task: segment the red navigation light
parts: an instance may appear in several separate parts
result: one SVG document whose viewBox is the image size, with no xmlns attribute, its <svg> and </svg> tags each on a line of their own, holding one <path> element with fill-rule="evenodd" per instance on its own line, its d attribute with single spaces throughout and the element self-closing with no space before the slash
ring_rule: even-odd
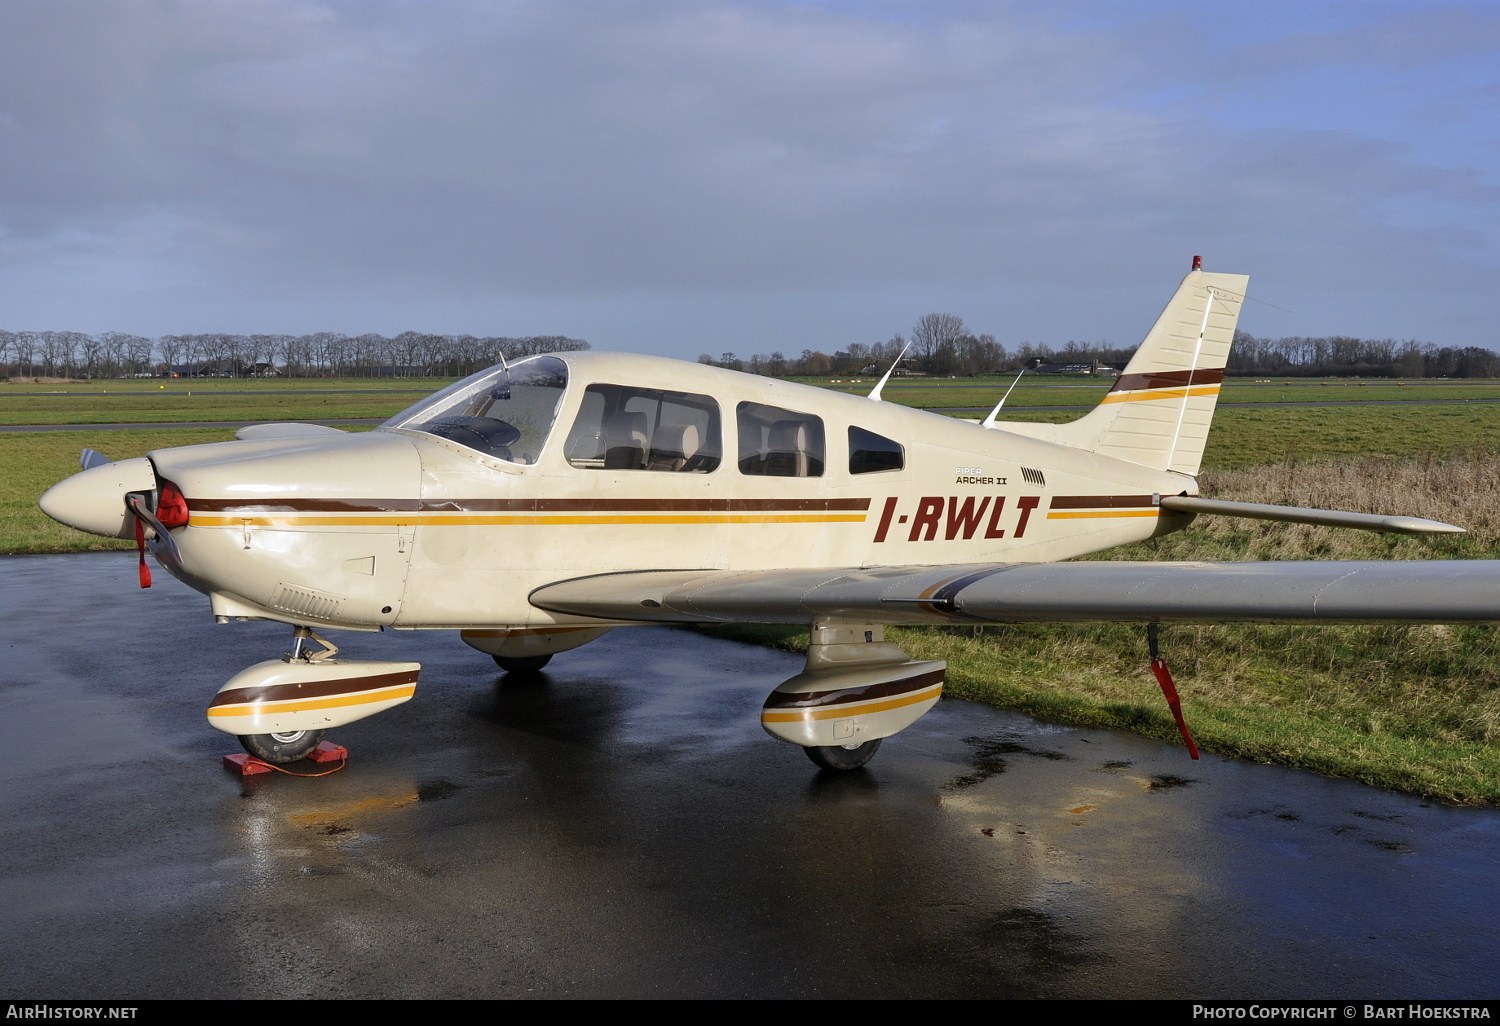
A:
<svg viewBox="0 0 1500 1026">
<path fill-rule="evenodd" d="M 1202 259 L 1201 255 L 1194 255 L 1192 262 L 1192 270 L 1197 271 L 1201 271 L 1202 267 Z"/>
<path fill-rule="evenodd" d="M 183 493 L 176 484 L 168 480 L 164 480 L 161 487 L 156 514 L 161 523 L 168 528 L 175 528 L 185 526 L 189 523 L 189 509 Z"/>
</svg>

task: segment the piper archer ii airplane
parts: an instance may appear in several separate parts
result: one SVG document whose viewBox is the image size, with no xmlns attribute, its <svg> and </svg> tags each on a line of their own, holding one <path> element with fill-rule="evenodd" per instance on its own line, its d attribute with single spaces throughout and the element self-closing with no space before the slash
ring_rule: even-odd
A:
<svg viewBox="0 0 1500 1026">
<path fill-rule="evenodd" d="M 1248 278 L 1202 271 L 1197 260 L 1102 403 L 1072 424 L 966 422 L 863 397 L 661 358 L 589 351 L 538 357 L 486 370 L 442 390 L 365 434 L 306 424 L 260 424 L 241 429 L 231 442 L 166 449 L 116 463 L 86 449 L 83 471 L 54 486 L 39 501 L 47 515 L 85 532 L 139 540 L 143 587 L 150 581 L 144 553 L 207 597 L 218 622 L 271 619 L 294 626 L 294 652 L 250 667 L 224 684 L 207 708 L 208 721 L 267 762 L 293 762 L 315 748 L 324 730 L 400 705 L 415 693 L 418 663 L 343 660 L 315 630 L 449 629 L 511 673 L 538 671 L 550 658 L 627 624 L 742 621 L 811 624 L 805 669 L 772 691 L 761 714 L 764 728 L 830 770 L 864 766 L 881 742 L 927 712 L 942 693 L 944 663 L 914 661 L 882 635 L 886 624 L 1115 620 L 1155 625 L 1162 622 L 1285 621 L 1500 621 L 1500 565 L 1476 561 L 1216 563 L 1059 562 L 1185 528 L 1199 514 L 1218 514 L 1414 533 L 1461 532 L 1434 520 L 1204 500 L 1195 483 Z"/>
</svg>

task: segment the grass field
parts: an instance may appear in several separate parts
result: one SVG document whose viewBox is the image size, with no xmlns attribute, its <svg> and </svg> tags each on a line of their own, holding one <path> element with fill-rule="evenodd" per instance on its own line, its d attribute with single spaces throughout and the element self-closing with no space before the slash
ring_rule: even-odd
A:
<svg viewBox="0 0 1500 1026">
<path fill-rule="evenodd" d="M 67 528 L 42 514 L 36 504 L 40 494 L 53 484 L 78 471 L 80 450 L 88 446 L 115 460 L 141 456 L 154 449 L 230 440 L 234 431 L 222 429 L 159 429 L 136 430 L 22 433 L 0 433 L 0 553 L 72 552 L 134 547 L 134 543 L 101 538 Z"/>
<path fill-rule="evenodd" d="M 0 424 L 70 424 L 234 420 L 385 419 L 452 379 L 344 379 L 204 379 L 164 381 L 157 379 L 105 380 L 67 384 L 0 383 Z M 1261 382 L 1232 378 L 1224 384 L 1223 402 L 1299 402 L 1351 400 L 1500 399 L 1500 382 L 1366 382 L 1331 380 Z M 1014 376 L 953 379 L 902 378 L 889 381 L 882 395 L 890 402 L 923 408 L 991 408 L 1011 385 Z M 1109 388 L 1108 380 L 1027 375 L 1007 400 L 1007 411 L 1040 406 L 1094 406 Z M 863 396 L 873 387 L 873 379 L 857 384 L 831 384 L 827 377 L 797 381 Z"/>
<path fill-rule="evenodd" d="M 163 383 L 159 380 L 98 381 L 73 385 L 8 383 L 0 386 L 0 424 L 67 424 L 208 421 L 300 420 L 388 418 L 449 381 L 445 379 L 415 379 L 394 384 L 388 379 L 322 379 L 254 380 L 206 379 Z"/>
<path fill-rule="evenodd" d="M 1297 381 L 1279 380 L 1271 381 L 1232 378 L 1225 381 L 1220 399 L 1228 403 L 1310 402 L 1355 400 L 1500 399 L 1500 381 L 1443 382 L 1415 380 L 1404 383 L 1380 381 L 1361 382 L 1341 379 Z M 1016 380 L 1014 375 L 952 379 L 902 378 L 889 381 L 881 395 L 889 401 L 924 408 L 992 408 Z M 1008 410 L 1039 406 L 1093 406 L 1111 386 L 1110 380 L 1079 377 L 1026 375 L 1016 387 L 1005 404 Z M 796 380 L 850 394 L 867 395 L 875 383 L 873 378 L 857 383 L 834 384 L 829 378 L 804 378 Z"/>
<path fill-rule="evenodd" d="M 175 390 L 199 392 L 208 394 L 253 391 L 268 393 L 291 391 L 304 392 L 339 390 L 429 392 L 455 379 L 438 377 L 382 378 L 156 378 L 143 378 L 34 381 L 30 379 L 14 378 L 0 383 L 0 400 L 9 395 L 87 395 L 100 393 L 149 394 Z"/>
<path fill-rule="evenodd" d="M 1196 736 L 1208 751 L 1322 771 L 1453 802 L 1500 802 L 1500 632 L 1491 627 L 1214 626 L 1165 628 L 1162 635 Z M 1221 409 L 1205 459 L 1202 492 L 1215 497 L 1377 512 L 1408 512 L 1461 524 L 1471 534 L 1439 541 L 1203 516 L 1188 531 L 1094 557 L 1136 559 L 1500 558 L 1500 403 L 1451 406 Z M 1057 722 L 1126 729 L 1171 741 L 1177 734 L 1146 665 L 1144 636 L 1139 626 L 1024 626 L 891 631 L 913 657 L 949 660 L 949 694 L 1011 707 Z M 46 552 L 134 546 L 79 534 L 47 520 L 34 505 L 44 487 L 74 472 L 84 445 L 122 459 L 157 448 L 229 439 L 229 430 L 176 429 L 81 431 L 0 434 L 0 552 Z M 318 419 L 321 409 L 359 409 L 389 401 L 381 417 L 414 401 L 413 393 L 366 397 L 313 394 L 330 383 L 310 382 L 305 396 L 224 395 L 247 382 L 225 382 L 211 395 L 172 395 L 182 419 L 220 419 L 201 410 L 236 410 L 221 419 Z M 806 634 L 790 629 L 742 627 L 713 632 L 797 648 Z M 168 420 L 143 386 L 131 398 L 146 420 Z M 1017 414 L 1015 419 L 1068 420 L 1073 413 Z M 29 399 L 66 405 L 94 400 L 94 396 Z M 1444 396 L 1489 386 L 1430 386 Z M 908 401 L 932 394 L 931 384 L 901 393 Z M 1298 384 L 1294 396 L 1321 394 L 1323 386 Z M 1095 400 L 1099 388 L 1074 390 Z"/>
</svg>

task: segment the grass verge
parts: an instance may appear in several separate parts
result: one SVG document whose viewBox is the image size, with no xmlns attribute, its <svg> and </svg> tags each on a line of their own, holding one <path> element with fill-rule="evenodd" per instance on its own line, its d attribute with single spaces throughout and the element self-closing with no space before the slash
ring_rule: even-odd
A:
<svg viewBox="0 0 1500 1026">
<path fill-rule="evenodd" d="M 1200 747 L 1216 754 L 1316 771 L 1453 803 L 1500 803 L 1500 673 L 1500 633 L 1491 627 L 1231 626 L 1163 628 L 1163 650 L 1177 679 L 1188 722 Z M 886 634 L 913 658 L 948 661 L 947 696 L 1011 708 L 1050 722 L 1084 727 L 1126 730 L 1170 743 L 1182 744 L 1147 662 L 1144 629 L 1125 625 L 997 625 L 978 628 L 890 628 Z M 808 632 L 795 626 L 717 625 L 698 628 L 713 636 L 805 652 Z"/>
<path fill-rule="evenodd" d="M 1500 628 L 1493 626 L 1348 626 L 1215 625 L 1165 627 L 1161 635 L 1194 735 L 1203 749 L 1224 755 L 1312 770 L 1454 803 L 1500 803 Z M 1203 516 L 1188 529 L 1153 541 L 1106 551 L 1091 558 L 1196 560 L 1500 558 L 1500 455 L 1487 453 L 1446 459 L 1367 458 L 1308 465 L 1271 465 L 1204 473 L 1201 488 L 1206 496 L 1372 512 L 1413 512 L 1465 525 L 1469 535 L 1431 539 Z M 978 628 L 894 628 L 886 633 L 914 658 L 948 660 L 948 695 L 1015 709 L 1045 720 L 1078 726 L 1128 730 L 1168 742 L 1181 742 L 1148 666 L 1144 630 L 1139 625 L 991 625 Z M 738 625 L 701 628 L 711 635 L 804 651 L 808 633 L 796 627 Z"/>
</svg>

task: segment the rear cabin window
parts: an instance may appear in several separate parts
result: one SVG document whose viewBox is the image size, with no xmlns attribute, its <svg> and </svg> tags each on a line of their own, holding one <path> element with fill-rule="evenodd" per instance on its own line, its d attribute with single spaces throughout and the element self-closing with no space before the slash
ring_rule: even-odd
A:
<svg viewBox="0 0 1500 1026">
<path fill-rule="evenodd" d="M 852 426 L 848 429 L 849 451 L 849 471 L 851 475 L 900 470 L 904 468 L 904 448 L 900 443 L 862 428 Z"/>
<path fill-rule="evenodd" d="M 739 469 L 744 475 L 783 477 L 819 477 L 823 475 L 825 462 L 824 428 L 821 419 L 815 416 L 755 403 L 743 402 L 738 405 Z"/>
<path fill-rule="evenodd" d="M 565 448 L 569 464 L 584 469 L 709 473 L 723 462 L 719 407 L 709 396 L 597 383 L 587 388 Z"/>
</svg>

